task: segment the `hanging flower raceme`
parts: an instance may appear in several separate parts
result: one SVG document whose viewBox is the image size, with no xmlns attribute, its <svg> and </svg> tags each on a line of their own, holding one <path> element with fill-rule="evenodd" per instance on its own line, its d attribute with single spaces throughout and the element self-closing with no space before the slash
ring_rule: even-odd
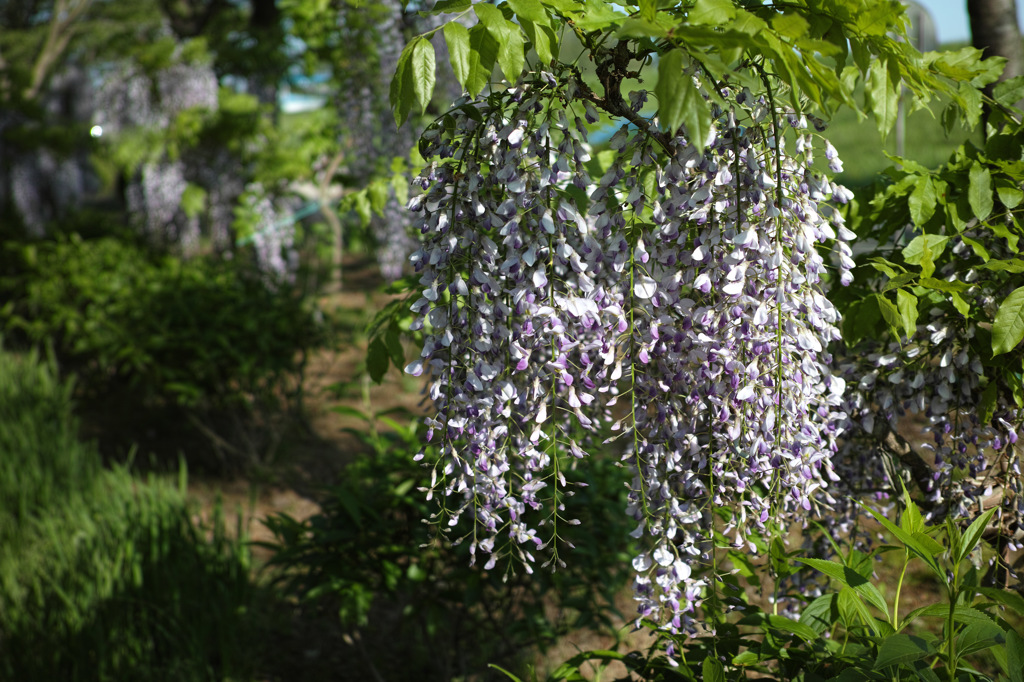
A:
<svg viewBox="0 0 1024 682">
<path fill-rule="evenodd" d="M 811 512 L 832 480 L 844 381 L 831 373 L 827 345 L 838 337 L 836 310 L 822 293 L 827 267 L 821 248 L 836 244 L 840 281 L 849 279 L 849 233 L 831 202 L 848 196 L 810 170 L 812 145 L 803 118 L 791 115 L 798 151 L 789 154 L 769 103 L 740 92 L 700 149 L 683 136 L 672 139 L 624 126 L 609 141 L 614 156 L 594 182 L 587 176 L 586 128 L 575 112 L 594 118 L 585 93 L 572 78 L 543 75 L 486 101 L 463 102 L 425 133 L 423 150 L 430 163 L 421 179 L 423 193 L 412 201 L 423 240 L 413 259 L 423 290 L 413 307 L 425 338 L 421 356 L 406 371 L 428 374 L 436 414 L 427 421 L 438 452 L 435 489 L 444 495 L 449 525 L 465 513 L 473 515 L 472 552 L 488 554 L 488 567 L 506 552 L 532 564 L 535 551 L 557 538 L 566 466 L 585 455 L 591 434 L 608 425 L 629 444 L 623 459 L 633 473 L 628 511 L 637 522 L 636 591 L 640 615 L 686 631 L 705 590 L 713 527 L 733 538 L 737 546 Z M 724 524 L 711 517 L 715 509 L 729 509 Z"/>
</svg>

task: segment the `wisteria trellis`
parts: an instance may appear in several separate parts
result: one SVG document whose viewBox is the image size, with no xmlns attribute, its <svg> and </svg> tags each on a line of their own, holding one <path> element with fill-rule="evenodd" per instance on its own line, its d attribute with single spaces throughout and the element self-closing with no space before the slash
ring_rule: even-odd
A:
<svg viewBox="0 0 1024 682">
<path fill-rule="evenodd" d="M 531 570 L 540 549 L 548 552 L 544 565 L 559 561 L 557 526 L 576 521 L 563 517 L 563 497 L 571 493 L 563 471 L 593 447 L 595 438 L 608 424 L 627 444 L 623 460 L 633 472 L 628 511 L 638 522 L 635 591 L 641 615 L 685 631 L 705 586 L 695 568 L 707 560 L 711 529 L 704 519 L 712 505 L 736 510 L 723 531 L 742 547 L 772 524 L 800 519 L 826 497 L 841 426 L 844 380 L 832 374 L 827 345 L 838 337 L 836 310 L 822 292 L 823 278 L 849 281 L 851 237 L 834 205 L 850 195 L 813 170 L 812 139 L 805 116 L 789 115 L 791 151 L 769 100 L 744 91 L 730 93 L 701 152 L 680 135 L 663 147 L 656 137 L 626 125 L 610 140 L 614 158 L 600 179 L 589 177 L 586 123 L 597 119 L 573 74 L 544 73 L 485 101 L 464 101 L 425 133 L 423 152 L 429 163 L 419 181 L 424 192 L 411 201 L 423 242 L 412 258 L 423 289 L 412 309 L 425 340 L 421 355 L 406 371 L 430 375 L 429 394 L 436 408 L 427 436 L 438 446 L 435 490 L 446 497 L 447 524 L 472 516 L 471 552 L 492 567 L 507 553 Z M 821 248 L 835 250 L 835 269 L 827 265 Z M 823 151 L 834 169 L 840 163 L 827 142 Z M 644 102 L 642 91 L 631 98 L 637 110 Z"/>
</svg>

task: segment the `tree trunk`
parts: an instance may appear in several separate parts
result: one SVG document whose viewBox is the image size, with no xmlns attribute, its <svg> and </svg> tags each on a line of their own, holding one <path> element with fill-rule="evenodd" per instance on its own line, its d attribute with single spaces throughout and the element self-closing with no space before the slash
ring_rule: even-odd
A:
<svg viewBox="0 0 1024 682">
<path fill-rule="evenodd" d="M 1000 81 L 1024 74 L 1024 48 L 1017 20 L 1016 0 L 967 0 L 967 8 L 970 21 L 973 47 L 983 50 L 985 57 L 1000 56 L 1006 58 L 1007 62 Z M 985 88 L 985 94 L 991 96 L 993 84 Z M 1016 105 L 1021 108 L 1024 99 Z M 984 117 L 987 121 L 987 107 Z"/>
</svg>

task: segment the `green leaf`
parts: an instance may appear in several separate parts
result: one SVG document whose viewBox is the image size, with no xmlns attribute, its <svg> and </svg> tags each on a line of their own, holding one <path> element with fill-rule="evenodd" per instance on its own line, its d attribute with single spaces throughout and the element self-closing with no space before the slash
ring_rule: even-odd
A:
<svg viewBox="0 0 1024 682">
<path fill-rule="evenodd" d="M 917 303 L 917 297 L 903 289 L 898 289 L 896 293 L 897 297 L 897 306 L 903 326 L 903 330 L 908 339 L 912 338 L 916 330 L 918 316 Z"/>
<path fill-rule="evenodd" d="M 863 601 L 852 588 L 845 586 L 838 592 L 837 603 L 837 607 L 839 612 L 846 623 L 847 627 L 851 627 L 855 625 L 858 617 L 862 623 L 872 629 L 873 632 L 878 633 L 878 625 L 868 610 Z"/>
<path fill-rule="evenodd" d="M 970 246 L 976 255 L 984 261 L 986 262 L 990 260 L 991 256 L 985 246 L 978 242 L 966 236 L 961 236 L 962 241 Z M 953 204 L 949 204 L 947 206 L 953 206 Z"/>
<path fill-rule="evenodd" d="M 737 622 L 743 625 L 760 625 L 766 632 L 771 629 L 796 635 L 807 642 L 812 642 L 818 639 L 818 633 L 808 625 L 783 616 L 764 613 L 760 610 L 746 615 Z"/>
<path fill-rule="evenodd" d="M 1009 630 L 1006 637 L 1007 667 L 1009 674 L 1010 682 L 1024 682 L 1024 638 L 1022 638 L 1013 630 Z"/>
<path fill-rule="evenodd" d="M 1012 252 L 1018 252 L 1017 246 L 1019 239 L 1019 234 L 1011 229 L 1004 221 L 998 220 L 986 224 L 997 237 L 1005 239 Z M 1019 229 L 1019 225 L 1014 218 L 1014 227 Z"/>
<path fill-rule="evenodd" d="M 421 37 L 413 40 L 410 65 L 412 72 L 412 79 L 413 91 L 421 113 L 426 110 L 432 96 L 436 78 L 435 63 L 435 54 L 433 44 L 427 39 Z"/>
<path fill-rule="evenodd" d="M 991 213 L 993 208 L 993 198 L 991 174 L 988 168 L 975 161 L 970 169 L 969 178 L 968 200 L 975 217 L 984 221 Z"/>
<path fill-rule="evenodd" d="M 914 238 L 902 251 L 903 259 L 909 264 L 921 265 L 932 264 L 932 273 L 934 270 L 933 260 L 939 256 L 944 250 L 949 238 L 945 236 L 932 234 L 925 234 Z M 924 276 L 931 276 L 930 272 Z"/>
<path fill-rule="evenodd" d="M 406 365 L 404 353 L 404 349 L 401 343 L 400 331 L 397 325 L 391 324 L 388 328 L 384 340 L 390 358 L 395 367 L 401 368 Z"/>
<path fill-rule="evenodd" d="M 693 25 L 710 25 L 717 26 L 728 22 L 736 16 L 736 10 L 732 0 L 697 0 L 687 17 L 689 23 Z"/>
<path fill-rule="evenodd" d="M 992 507 L 975 519 L 964 533 L 959 555 L 953 559 L 958 563 L 964 560 L 977 545 L 980 542 L 982 535 L 996 510 L 996 507 Z"/>
<path fill-rule="evenodd" d="M 675 134 L 681 124 L 685 123 L 690 142 L 701 149 L 710 126 L 710 114 L 691 77 L 684 72 L 684 53 L 679 49 L 675 49 L 660 57 L 658 68 L 658 79 L 655 89 L 655 94 L 658 99 L 658 114 L 660 127 L 671 134 Z"/>
<path fill-rule="evenodd" d="M 918 281 L 919 285 L 926 288 L 949 293 L 961 293 L 967 290 L 971 285 L 958 281 L 954 281 L 950 282 L 929 277 L 923 277 Z"/>
<path fill-rule="evenodd" d="M 975 590 L 987 598 L 1015 611 L 1020 616 L 1024 616 L 1024 597 L 1015 592 L 998 588 L 986 587 L 980 587 Z"/>
<path fill-rule="evenodd" d="M 837 595 L 833 592 L 816 598 L 800 611 L 800 622 L 811 628 L 820 635 L 830 629 L 837 621 L 839 616 L 838 611 Z"/>
<path fill-rule="evenodd" d="M 962 656 L 1000 644 L 1006 641 L 1005 631 L 993 622 L 989 621 L 988 623 L 973 623 L 965 627 L 958 637 L 959 642 L 957 648 L 958 654 Z"/>
<path fill-rule="evenodd" d="M 871 584 L 869 580 L 849 567 L 833 561 L 809 558 L 798 558 L 797 561 L 812 567 L 850 587 L 884 614 L 888 613 L 886 602 L 875 586 Z"/>
<path fill-rule="evenodd" d="M 891 278 L 895 278 L 898 276 L 897 271 L 901 272 L 905 272 L 904 268 L 883 258 L 876 257 L 870 259 L 869 262 L 875 269 Z"/>
<path fill-rule="evenodd" d="M 997 386 L 996 382 L 990 380 L 983 393 L 980 401 L 978 410 L 982 423 L 986 424 L 990 422 L 995 411 L 997 395 Z"/>
<path fill-rule="evenodd" d="M 791 39 L 796 39 L 807 35 L 810 28 L 809 22 L 800 15 L 794 12 L 790 12 L 774 16 L 772 20 L 772 27 L 780 34 Z"/>
<path fill-rule="evenodd" d="M 1016 106 L 1017 102 L 1024 98 L 1024 76 L 1017 76 L 1001 82 L 993 87 L 992 94 L 993 98 L 998 102 L 1007 106 Z"/>
<path fill-rule="evenodd" d="M 497 46 L 497 61 L 508 82 L 513 83 L 517 82 L 523 71 L 525 60 L 523 52 L 524 44 L 522 34 L 518 25 L 508 21 L 497 7 L 487 4 L 475 4 L 474 9 L 480 21 L 486 28 L 496 42 Z"/>
<path fill-rule="evenodd" d="M 869 71 L 865 92 L 866 108 L 874 113 L 879 132 L 885 137 L 895 122 L 898 106 L 899 84 L 891 82 L 887 63 L 881 59 L 872 62 Z"/>
<path fill-rule="evenodd" d="M 938 564 L 936 560 L 936 553 L 932 552 L 911 534 L 907 533 L 870 507 L 861 503 L 863 508 L 900 541 L 908 549 L 919 558 L 923 560 L 937 577 L 944 582 L 946 577 L 944 571 Z"/>
<path fill-rule="evenodd" d="M 449 53 L 449 59 L 455 76 L 459 84 L 468 89 L 468 81 L 471 71 L 470 30 L 460 23 L 452 20 L 444 25 L 443 30 Z"/>
<path fill-rule="evenodd" d="M 496 670 L 504 675 L 514 682 L 523 682 L 520 678 L 511 672 L 504 668 L 491 662 L 488 666 L 490 668 Z"/>
<path fill-rule="evenodd" d="M 521 20 L 523 28 L 527 35 L 542 64 L 550 64 L 554 58 L 554 53 L 552 49 L 552 45 L 557 43 L 557 39 L 551 29 L 546 25 L 533 23 L 526 20 Z"/>
<path fill-rule="evenodd" d="M 370 201 L 368 195 L 368 190 L 364 190 L 352 195 L 353 208 L 359 217 L 362 225 L 367 227 L 370 223 L 372 218 L 372 211 Z"/>
<path fill-rule="evenodd" d="M 639 0 L 638 3 L 640 16 L 644 19 L 651 22 L 655 21 L 657 10 L 658 0 Z"/>
<path fill-rule="evenodd" d="M 470 29 L 470 51 L 469 72 L 465 86 L 470 95 L 474 97 L 482 91 L 490 82 L 498 52 L 498 44 L 483 24 L 478 24 Z"/>
<path fill-rule="evenodd" d="M 703 682 L 726 682 L 725 672 L 723 664 L 715 657 L 709 655 L 703 662 L 702 666 L 703 678 Z"/>
<path fill-rule="evenodd" d="M 388 182 L 382 178 L 379 178 L 368 185 L 367 190 L 372 211 L 383 217 L 383 213 L 388 197 Z"/>
<path fill-rule="evenodd" d="M 918 532 L 922 532 L 925 527 L 923 517 L 917 504 L 914 502 L 906 488 L 904 486 L 902 495 L 903 511 L 900 518 L 900 528 L 911 535 Z"/>
<path fill-rule="evenodd" d="M 1008 208 L 1012 209 L 1018 206 L 1024 198 L 1024 193 L 1020 188 L 1012 186 L 999 186 L 995 189 L 1001 203 Z"/>
<path fill-rule="evenodd" d="M 885 284 L 882 291 L 886 292 L 903 287 L 910 283 L 915 281 L 919 276 L 915 273 L 900 273 L 889 279 Z"/>
<path fill-rule="evenodd" d="M 873 296 L 884 320 L 889 328 L 898 339 L 899 331 L 903 326 L 903 320 L 897 307 L 887 298 L 883 295 L 879 294 L 874 294 Z"/>
<path fill-rule="evenodd" d="M 1024 260 L 1017 259 L 1001 260 L 990 260 L 979 267 L 998 272 L 1003 272 L 1020 273 L 1024 272 Z"/>
<path fill-rule="evenodd" d="M 382 339 L 378 338 L 369 343 L 366 362 L 369 376 L 374 382 L 380 384 L 387 371 L 389 364 L 389 357 L 388 348 Z"/>
<path fill-rule="evenodd" d="M 934 214 L 938 197 L 930 175 L 924 175 L 918 181 L 908 199 L 908 204 L 912 221 L 916 226 L 923 226 Z"/>
<path fill-rule="evenodd" d="M 403 50 L 396 65 L 396 70 L 391 82 L 389 97 L 397 125 L 401 125 L 408 117 L 415 99 L 415 95 L 412 80 L 412 70 L 410 65 L 413 43 L 409 43 Z"/>
<path fill-rule="evenodd" d="M 542 4 L 537 0 L 507 0 L 509 6 L 516 15 L 520 18 L 536 24 L 548 24 L 550 19 Z"/>
<path fill-rule="evenodd" d="M 934 647 L 926 640 L 920 637 L 898 633 L 885 638 L 879 648 L 878 655 L 872 669 L 879 670 L 891 666 L 897 666 L 915 661 L 938 653 Z"/>
<path fill-rule="evenodd" d="M 993 357 L 1013 350 L 1024 338 L 1024 287 L 1019 287 L 1012 292 L 1001 304 L 994 319 L 992 329 L 992 339 Z"/>
<path fill-rule="evenodd" d="M 664 114 L 662 128 L 672 133 L 676 131 L 681 123 L 685 126 L 690 144 L 702 150 L 712 124 L 710 109 L 690 76 L 683 72 L 683 54 L 681 50 L 674 50 L 661 58 L 659 65 L 659 78 L 655 92 L 659 99 L 659 118 Z M 663 85 L 662 74 L 666 75 Z"/>
<path fill-rule="evenodd" d="M 451 13 L 460 12 L 469 9 L 471 5 L 471 0 L 438 0 L 431 9 L 430 12 L 434 14 L 446 12 Z"/>
<path fill-rule="evenodd" d="M 993 624 L 993 619 L 977 609 L 965 606 L 955 606 L 954 611 L 954 621 L 965 625 L 974 624 Z M 904 623 L 908 623 L 919 617 L 949 618 L 949 605 L 944 603 L 937 603 L 916 609 L 907 616 Z"/>
</svg>

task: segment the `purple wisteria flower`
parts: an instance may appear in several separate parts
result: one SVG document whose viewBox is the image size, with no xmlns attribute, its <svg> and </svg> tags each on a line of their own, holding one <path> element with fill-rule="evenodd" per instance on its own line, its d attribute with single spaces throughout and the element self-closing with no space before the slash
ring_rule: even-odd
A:
<svg viewBox="0 0 1024 682">
<path fill-rule="evenodd" d="M 595 434 L 608 427 L 628 445 L 622 461 L 631 473 L 628 512 L 636 522 L 635 591 L 640 617 L 653 619 L 674 632 L 688 631 L 705 592 L 713 528 L 742 548 L 756 549 L 752 539 L 812 513 L 837 477 L 833 463 L 844 421 L 844 378 L 833 373 L 828 345 L 839 338 L 838 313 L 822 292 L 828 278 L 849 282 L 851 236 L 834 204 L 849 201 L 848 192 L 811 171 L 813 139 L 802 131 L 794 154 L 777 145 L 767 102 L 744 92 L 718 120 L 701 151 L 683 135 L 665 144 L 641 130 L 625 126 L 611 137 L 612 157 L 592 179 L 584 119 L 597 120 L 593 107 L 559 94 L 584 92 L 571 74 L 542 74 L 485 101 L 462 101 L 424 135 L 422 148 L 429 164 L 418 182 L 422 193 L 410 201 L 422 242 L 412 259 L 422 290 L 412 307 L 425 343 L 407 372 L 430 377 L 428 392 L 436 412 L 428 421 L 428 436 L 437 449 L 433 492 L 442 494 L 450 527 L 471 516 L 470 551 L 490 568 L 505 555 L 520 559 L 530 571 L 541 549 L 557 563 L 558 523 L 564 523 L 565 470 L 593 449 Z M 838 278 L 822 254 L 825 246 L 835 250 Z M 807 129 L 806 118 L 793 114 L 794 128 Z M 731 509 L 720 523 L 712 510 Z M 839 164 L 829 144 L 825 156 Z"/>
</svg>

